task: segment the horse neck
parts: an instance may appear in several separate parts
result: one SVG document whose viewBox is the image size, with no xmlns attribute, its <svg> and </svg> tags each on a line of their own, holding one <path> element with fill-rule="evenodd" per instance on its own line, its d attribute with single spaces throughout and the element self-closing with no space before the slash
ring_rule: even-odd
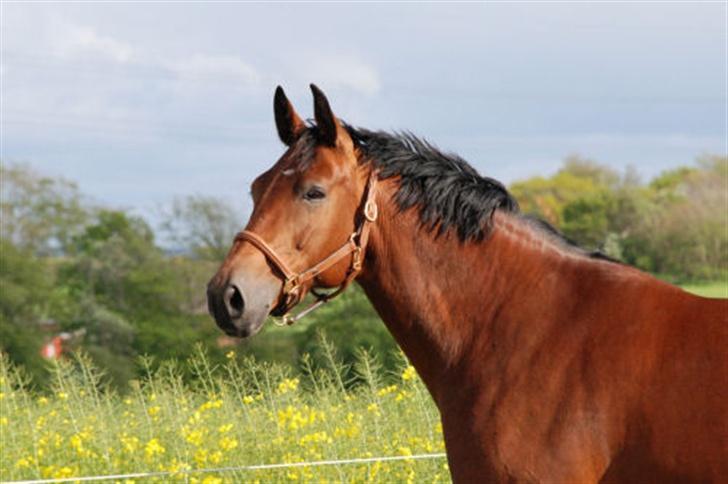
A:
<svg viewBox="0 0 728 484">
<path fill-rule="evenodd" d="M 569 279 L 565 269 L 576 256 L 564 254 L 545 236 L 541 236 L 511 215 L 498 212 L 494 213 L 492 234 L 483 242 L 461 242 L 452 230 L 440 237 L 424 231 L 420 225 L 417 210 L 400 212 L 392 201 L 380 207 L 382 211 L 370 239 L 365 267 L 360 283 L 374 306 L 405 353 L 416 368 L 437 402 L 441 382 L 450 382 L 472 372 L 473 366 L 480 365 L 486 353 L 501 352 L 495 358 L 508 358 L 503 352 L 516 349 L 519 338 L 528 337 L 528 332 L 516 325 L 509 327 L 514 311 L 527 311 L 531 301 L 553 300 L 559 285 Z M 542 308 L 533 306 L 532 310 L 537 315 Z"/>
</svg>

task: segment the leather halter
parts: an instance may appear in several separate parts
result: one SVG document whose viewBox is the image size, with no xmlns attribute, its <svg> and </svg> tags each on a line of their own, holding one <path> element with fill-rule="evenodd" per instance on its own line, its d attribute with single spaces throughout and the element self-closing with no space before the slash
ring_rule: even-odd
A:
<svg viewBox="0 0 728 484">
<path fill-rule="evenodd" d="M 360 209 L 360 220 L 355 230 L 341 247 L 319 262 L 306 270 L 297 273 L 292 270 L 260 236 L 248 230 L 243 230 L 236 235 L 234 241 L 239 242 L 248 241 L 263 254 L 284 278 L 282 287 L 281 296 L 285 302 L 285 312 L 282 318 L 282 325 L 291 325 L 325 303 L 342 293 L 358 275 L 362 268 L 364 253 L 367 245 L 371 224 L 376 221 L 378 214 L 378 208 L 374 199 L 377 175 L 373 170 L 369 177 L 363 198 L 364 202 Z M 289 313 L 301 300 L 304 294 L 303 285 L 351 254 L 353 258 L 344 280 L 334 291 L 327 293 L 321 293 L 312 288 L 311 291 L 318 300 L 293 317 Z"/>
</svg>

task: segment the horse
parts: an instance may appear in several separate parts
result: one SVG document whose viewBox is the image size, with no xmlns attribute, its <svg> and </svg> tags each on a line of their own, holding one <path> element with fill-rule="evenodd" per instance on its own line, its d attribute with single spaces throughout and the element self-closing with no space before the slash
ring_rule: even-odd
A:
<svg viewBox="0 0 728 484">
<path fill-rule="evenodd" d="M 335 117 L 324 93 L 312 84 L 315 119 L 304 123 L 279 85 L 273 98 L 277 133 L 287 149 L 280 159 L 252 183 L 253 212 L 207 289 L 209 310 L 221 329 L 231 336 L 248 337 L 258 332 L 268 316 L 285 316 L 310 293 L 322 304 L 356 280 L 422 379 L 439 409 L 450 472 L 454 482 L 712 482 L 728 480 L 728 300 L 697 297 L 629 266 L 576 246 L 547 224 L 521 214 L 515 201 L 501 182 L 482 176 L 459 156 L 445 153 L 413 134 L 372 131 L 351 126 Z"/>
</svg>

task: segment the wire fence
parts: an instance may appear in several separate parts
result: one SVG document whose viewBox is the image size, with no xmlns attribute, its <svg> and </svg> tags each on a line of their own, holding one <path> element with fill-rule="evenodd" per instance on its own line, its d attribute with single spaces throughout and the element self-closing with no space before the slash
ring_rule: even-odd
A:
<svg viewBox="0 0 728 484">
<path fill-rule="evenodd" d="M 160 471 L 107 475 L 88 476 L 48 479 L 13 481 L 2 481 L 0 484 L 56 484 L 72 482 L 96 482 L 123 479 L 136 479 L 197 474 L 222 473 L 290 468 L 325 466 L 340 465 L 363 464 L 378 462 L 386 462 L 410 460 L 441 459 L 446 457 L 446 453 L 429 453 L 403 456 L 387 456 L 333 460 L 325 460 L 304 462 L 234 466 L 173 471 Z"/>
</svg>

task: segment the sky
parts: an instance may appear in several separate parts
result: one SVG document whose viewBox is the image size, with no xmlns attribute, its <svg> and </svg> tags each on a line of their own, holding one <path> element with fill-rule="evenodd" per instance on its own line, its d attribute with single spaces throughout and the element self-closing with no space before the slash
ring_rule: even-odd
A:
<svg viewBox="0 0 728 484">
<path fill-rule="evenodd" d="M 283 154 L 275 130 L 272 105 L 274 88 L 282 84 L 301 116 L 312 117 L 312 102 L 308 86 L 312 81 L 325 91 L 336 115 L 354 125 L 373 129 L 408 130 L 469 161 L 480 173 L 507 182 L 556 172 L 566 156 L 577 153 L 621 170 L 632 165 L 645 180 L 669 168 L 692 163 L 699 154 L 727 154 L 728 14 L 726 2 L 470 3 L 306 3 L 1 3 L 0 10 L 0 156 L 3 162 L 26 162 L 42 173 L 74 180 L 95 201 L 152 218 L 175 197 L 196 194 L 220 196 L 241 211 L 241 223 L 249 210 L 249 183 Z"/>
</svg>

